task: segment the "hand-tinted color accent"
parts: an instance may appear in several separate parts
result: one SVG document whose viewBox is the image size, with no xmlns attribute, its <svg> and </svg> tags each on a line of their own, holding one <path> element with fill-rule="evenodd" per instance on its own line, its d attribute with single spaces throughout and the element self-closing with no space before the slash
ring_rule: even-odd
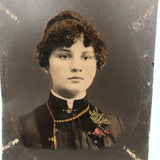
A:
<svg viewBox="0 0 160 160">
<path fill-rule="evenodd" d="M 90 105 L 89 111 L 88 111 L 76 119 L 68 122 L 62 123 L 57 123 L 55 130 L 57 141 L 57 146 L 58 150 L 67 148 L 74 149 L 88 149 L 97 150 L 112 146 L 117 140 L 117 139 L 122 132 L 124 132 L 124 126 L 122 121 L 120 118 L 110 115 L 105 116 L 111 123 L 101 125 L 103 132 L 98 128 L 96 123 L 91 120 L 89 112 L 94 113 L 95 107 L 89 104 L 86 97 L 82 99 L 74 101 L 73 108 L 74 112 L 69 113 L 62 111 L 67 109 L 67 102 L 54 96 L 50 92 L 50 96 L 48 102 L 51 110 L 54 114 L 55 119 L 59 119 L 60 120 L 72 118 L 80 113 Z M 54 149 L 54 145 L 52 141 L 51 137 L 53 137 L 53 120 L 50 115 L 47 108 L 45 103 L 38 107 L 32 112 L 27 115 L 20 117 L 20 134 L 22 138 L 23 143 L 28 147 L 40 147 Z M 100 110 L 96 110 L 101 114 L 103 113 Z"/>
</svg>

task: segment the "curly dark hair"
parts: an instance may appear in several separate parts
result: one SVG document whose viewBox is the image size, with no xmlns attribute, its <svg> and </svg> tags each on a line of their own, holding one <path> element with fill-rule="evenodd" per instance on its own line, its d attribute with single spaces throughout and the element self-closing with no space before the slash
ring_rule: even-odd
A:
<svg viewBox="0 0 160 160">
<path fill-rule="evenodd" d="M 74 43 L 75 38 L 79 38 L 82 33 L 84 37 L 84 42 L 83 42 L 85 47 L 92 46 L 93 46 L 95 55 L 97 62 L 97 69 L 101 68 L 105 65 L 106 61 L 107 52 L 105 43 L 100 34 L 93 25 L 80 15 L 73 11 L 63 11 L 56 16 L 51 19 L 47 24 L 46 29 L 45 29 L 43 38 L 37 45 L 37 53 L 36 57 L 39 61 L 39 65 L 44 68 L 48 69 L 49 65 L 49 61 L 48 61 L 50 56 L 53 51 L 54 50 L 60 47 L 71 47 Z"/>
</svg>

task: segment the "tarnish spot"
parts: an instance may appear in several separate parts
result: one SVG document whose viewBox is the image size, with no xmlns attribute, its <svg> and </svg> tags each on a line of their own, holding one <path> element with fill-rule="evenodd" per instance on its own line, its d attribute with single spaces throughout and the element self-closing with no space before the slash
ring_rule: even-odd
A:
<svg viewBox="0 0 160 160">
<path fill-rule="evenodd" d="M 150 86 L 151 84 L 152 83 L 148 81 L 147 84 L 147 86 Z"/>
<path fill-rule="evenodd" d="M 34 156 L 33 155 L 33 160 L 37 160 L 38 159 Z"/>
<path fill-rule="evenodd" d="M 144 58 L 148 57 L 148 54 L 144 54 L 143 57 Z"/>
<path fill-rule="evenodd" d="M 150 139 L 150 132 L 148 132 L 148 139 Z"/>
<path fill-rule="evenodd" d="M 149 9 L 145 12 L 143 16 L 138 18 L 136 21 L 132 22 L 131 23 L 132 28 L 136 31 L 138 32 L 140 30 L 144 28 L 145 24 L 145 23 L 150 15 L 151 15 L 155 7 L 154 5 L 151 5 Z"/>
<path fill-rule="evenodd" d="M 138 119 L 138 123 L 142 125 L 145 125 L 146 123 L 147 122 L 142 122 L 139 120 Z"/>
<path fill-rule="evenodd" d="M 0 3 L 0 10 L 5 12 L 11 19 L 18 22 L 19 23 L 18 17 L 11 13 L 11 11 L 5 7 Z"/>
<path fill-rule="evenodd" d="M 2 152 L 12 147 L 19 142 L 19 139 L 14 139 L 13 141 L 9 142 L 6 146 L 2 147 Z"/>
<path fill-rule="evenodd" d="M 133 158 L 133 160 L 143 160 L 137 156 L 136 155 L 136 154 L 132 152 L 128 147 L 127 149 L 125 145 L 123 148 L 129 155 L 129 156 Z"/>
<path fill-rule="evenodd" d="M 140 58 L 140 59 L 148 57 L 148 54 L 144 54 L 143 56 L 139 56 Z"/>
<path fill-rule="evenodd" d="M 6 54 L 6 52 L 4 51 L 2 53 L 4 57 Z"/>
</svg>

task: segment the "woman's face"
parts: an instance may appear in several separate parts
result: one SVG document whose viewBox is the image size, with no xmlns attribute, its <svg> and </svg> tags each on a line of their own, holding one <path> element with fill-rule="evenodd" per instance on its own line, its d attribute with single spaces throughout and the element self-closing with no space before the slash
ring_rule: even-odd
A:
<svg viewBox="0 0 160 160">
<path fill-rule="evenodd" d="M 89 46 L 90 47 L 85 47 L 83 43 L 83 37 L 81 36 L 71 47 L 67 48 L 65 47 L 57 49 L 52 52 L 50 57 L 49 60 L 49 68 L 48 70 L 51 76 L 53 85 L 53 90 L 60 95 L 67 98 L 72 98 L 83 92 L 85 92 L 87 88 L 91 85 L 96 73 L 96 61 L 93 47 Z"/>
</svg>

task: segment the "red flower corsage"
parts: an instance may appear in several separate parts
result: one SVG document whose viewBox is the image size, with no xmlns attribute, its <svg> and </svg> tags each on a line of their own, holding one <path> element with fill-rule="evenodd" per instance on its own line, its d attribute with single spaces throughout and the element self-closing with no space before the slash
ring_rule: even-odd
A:
<svg viewBox="0 0 160 160">
<path fill-rule="evenodd" d="M 91 133 L 93 134 L 99 137 L 99 138 L 106 137 L 106 135 L 110 134 L 109 130 L 102 130 L 98 128 L 95 128 L 94 132 Z"/>
</svg>

